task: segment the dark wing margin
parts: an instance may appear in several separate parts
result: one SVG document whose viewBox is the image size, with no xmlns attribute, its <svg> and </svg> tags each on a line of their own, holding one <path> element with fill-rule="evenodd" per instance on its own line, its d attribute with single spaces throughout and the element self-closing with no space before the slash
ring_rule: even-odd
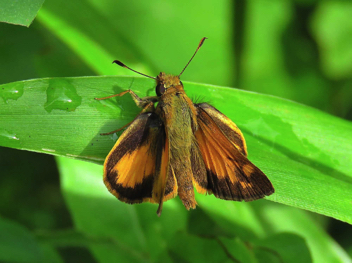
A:
<svg viewBox="0 0 352 263">
<path fill-rule="evenodd" d="M 215 108 L 209 104 L 205 103 L 202 103 L 194 105 L 198 108 L 200 108 L 208 114 L 208 115 L 215 123 L 220 129 L 223 133 L 228 139 L 228 140 L 234 144 L 243 155 L 247 156 L 247 149 L 244 137 L 242 133 L 235 123 Z"/>
<path fill-rule="evenodd" d="M 120 200 L 127 203 L 156 202 L 160 200 L 154 200 L 153 195 L 153 190 L 156 179 L 160 177 L 155 175 L 160 171 L 160 167 L 155 166 L 162 163 L 162 153 L 165 147 L 165 132 L 164 127 L 159 117 L 154 113 L 141 113 L 121 135 L 107 157 L 104 164 L 104 182 L 109 191 Z"/>
<path fill-rule="evenodd" d="M 246 201 L 250 201 L 262 198 L 273 193 L 274 189 L 271 183 L 264 173 L 247 159 L 247 157 L 242 153 L 245 148 L 238 147 L 234 141 L 238 139 L 233 135 L 229 136 L 230 132 L 224 126 L 227 122 L 219 120 L 215 121 L 213 116 L 207 112 L 214 113 L 215 108 L 208 105 L 212 108 L 210 111 L 207 103 L 207 107 L 201 106 L 196 106 L 198 111 L 197 119 L 198 125 L 198 129 L 195 134 L 196 140 L 203 159 L 206 170 L 207 184 L 206 188 L 208 193 L 213 193 L 216 197 L 227 200 Z M 241 141 L 244 142 L 243 135 Z"/>
</svg>

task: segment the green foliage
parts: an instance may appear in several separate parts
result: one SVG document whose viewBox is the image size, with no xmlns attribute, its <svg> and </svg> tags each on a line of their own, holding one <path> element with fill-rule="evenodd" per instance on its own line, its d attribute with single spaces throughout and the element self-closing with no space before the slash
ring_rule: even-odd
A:
<svg viewBox="0 0 352 263">
<path fill-rule="evenodd" d="M 34 262 L 40 260 L 40 249 L 38 245 L 35 241 L 34 235 L 28 231 L 21 226 L 13 222 L 1 218 L 0 223 L 0 230 L 1 234 L 0 245 L 0 257 L 1 261 Z"/>
<path fill-rule="evenodd" d="M 36 239 L 33 233 L 32 233 L 19 224 L 6 219 L 0 218 L 0 260 L 3 262 L 49 262 L 58 263 L 62 262 L 59 255 L 57 253 L 53 248 L 44 244 L 40 244 Z"/>
<path fill-rule="evenodd" d="M 351 176 L 352 143 L 349 135 L 352 128 L 351 123 L 316 110 L 290 101 L 268 96 L 231 89 L 184 82 L 185 88 L 191 98 L 201 93 L 204 101 L 211 100 L 212 104 L 238 124 L 244 133 L 249 148 L 249 158 L 267 174 L 275 186 L 276 194 L 267 198 L 274 201 L 309 210 L 352 223 L 352 212 L 349 200 L 345 198 L 351 189 Z M 138 77 L 91 77 L 87 78 L 48 79 L 17 82 L 0 86 L 0 95 L 3 99 L 0 109 L 0 121 L 5 125 L 1 132 L 0 145 L 21 149 L 28 149 L 33 151 L 88 160 L 101 164 L 114 143 L 117 135 L 101 136 L 100 133 L 112 131 L 131 121 L 138 113 L 138 109 L 129 96 L 101 101 L 94 100 L 95 97 L 101 97 L 131 88 L 142 96 L 152 93 L 154 82 L 150 79 Z"/>
<path fill-rule="evenodd" d="M 50 0 L 45 3 L 29 29 L 0 23 L 1 40 L 0 45 L 0 146 L 49 154 L 45 155 L 0 148 L 0 190 L 2 198 L 0 226 L 0 261 L 13 262 L 262 262 L 352 262 L 346 251 L 352 251 L 351 228 L 322 214 L 351 224 L 351 133 L 352 123 L 341 118 L 352 119 L 352 88 L 351 3 L 347 1 L 219 1 L 215 6 L 213 1 L 117 1 L 111 0 L 65 1 Z M 96 102 L 94 97 L 103 97 L 131 88 L 141 96 L 154 95 L 154 82 L 110 63 L 117 58 L 134 69 L 153 76 L 162 71 L 178 74 L 191 56 L 200 39 L 205 36 L 209 38 L 182 76 L 186 91 L 192 99 L 209 102 L 233 120 L 243 131 L 248 144 L 249 159 L 264 171 L 273 182 L 276 192 L 266 200 L 244 203 L 222 201 L 210 196 L 197 195 L 198 209 L 186 212 L 178 198 L 168 201 L 160 218 L 156 216 L 156 206 L 151 204 L 129 205 L 120 202 L 109 194 L 102 181 L 102 162 L 119 135 L 102 136 L 98 133 L 112 131 L 131 121 L 139 111 L 129 96 Z M 0 21 L 29 25 L 43 1 L 18 2 L 1 1 Z M 240 88 L 261 93 L 247 92 L 214 85 Z M 81 77 L 114 74 L 130 75 L 124 76 Z M 60 175 L 61 193 L 57 179 L 57 168 Z M 57 167 L 52 156 L 57 154 Z M 298 208 L 315 212 L 310 214 Z"/>
<path fill-rule="evenodd" d="M 1 1 L 0 16 L 0 21 L 12 24 L 20 25 L 29 27 L 35 17 L 36 17 L 37 13 L 44 2 L 44 0 L 22 0 L 18 1 Z"/>
</svg>

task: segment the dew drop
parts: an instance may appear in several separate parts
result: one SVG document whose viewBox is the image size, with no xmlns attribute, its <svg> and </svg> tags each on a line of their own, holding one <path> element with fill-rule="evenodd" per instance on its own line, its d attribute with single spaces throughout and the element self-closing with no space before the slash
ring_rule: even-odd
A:
<svg viewBox="0 0 352 263">
<path fill-rule="evenodd" d="M 13 132 L 5 129 L 0 129 L 0 144 L 4 146 L 15 146 L 19 145 L 19 140 L 20 140 L 18 136 Z"/>
<path fill-rule="evenodd" d="M 0 97 L 2 97 L 5 103 L 9 103 L 8 102 L 9 99 L 14 100 L 16 100 L 20 98 L 23 94 L 24 90 L 24 86 L 23 82 L 19 82 L 15 83 L 10 83 L 3 85 L 2 86 L 0 90 Z"/>
<path fill-rule="evenodd" d="M 47 101 L 44 106 L 45 109 L 48 113 L 55 109 L 63 110 L 68 111 L 74 111 L 77 107 L 81 105 L 82 98 L 78 95 L 76 89 L 69 80 L 63 79 L 52 79 L 49 81 L 49 85 L 46 92 L 47 94 Z"/>
</svg>

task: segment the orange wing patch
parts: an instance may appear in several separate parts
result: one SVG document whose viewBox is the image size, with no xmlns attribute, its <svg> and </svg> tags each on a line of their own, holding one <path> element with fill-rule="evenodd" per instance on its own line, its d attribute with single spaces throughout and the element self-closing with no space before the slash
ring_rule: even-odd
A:
<svg viewBox="0 0 352 263">
<path fill-rule="evenodd" d="M 227 200 L 248 201 L 259 199 L 274 192 L 274 188 L 269 180 L 260 169 L 253 164 L 243 155 L 238 147 L 227 137 L 204 108 L 198 107 L 198 129 L 195 134 L 201 154 L 203 158 L 206 169 L 207 184 L 206 188 L 209 193 L 213 193 L 216 197 Z"/>
<path fill-rule="evenodd" d="M 154 175 L 155 171 L 155 156 L 149 150 L 151 146 L 147 144 L 138 148 L 138 149 L 129 154 L 124 155 L 113 168 L 111 172 L 119 175 L 115 180 L 115 184 L 119 184 L 123 187 L 129 187 L 133 188 L 134 186 L 143 182 L 144 178 L 150 175 Z"/>
<path fill-rule="evenodd" d="M 206 103 L 201 103 L 196 105 L 197 108 L 202 108 L 215 123 L 220 129 L 230 142 L 232 142 L 238 149 L 243 155 L 247 156 L 247 149 L 246 145 L 245 140 L 242 133 L 235 123 L 226 116 L 219 111 L 217 109 Z"/>
</svg>

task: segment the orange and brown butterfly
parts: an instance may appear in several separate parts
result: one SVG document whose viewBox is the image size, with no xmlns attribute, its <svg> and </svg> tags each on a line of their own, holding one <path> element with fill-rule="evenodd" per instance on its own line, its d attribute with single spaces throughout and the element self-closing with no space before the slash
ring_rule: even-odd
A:
<svg viewBox="0 0 352 263">
<path fill-rule="evenodd" d="M 194 54 L 179 75 L 170 75 L 162 72 L 155 78 L 136 71 L 117 60 L 112 62 L 137 73 L 156 80 L 156 96 L 140 98 L 131 89 L 118 94 L 102 98 L 95 98 L 98 100 L 107 99 L 129 93 L 135 102 L 142 110 L 131 123 L 115 131 L 103 134 L 112 134 L 127 127 L 118 140 L 106 158 L 104 165 L 104 182 L 109 191 L 120 200 L 129 204 L 149 202 L 158 204 L 157 214 L 160 216 L 164 202 L 178 195 L 186 209 L 195 208 L 197 204 L 194 194 L 194 186 L 199 193 L 206 194 L 213 194 L 218 198 L 226 200 L 245 201 L 250 201 L 262 198 L 273 193 L 274 189 L 271 183 L 264 173 L 247 159 L 247 150 L 244 138 L 240 130 L 229 118 L 207 103 L 194 104 L 185 93 L 180 77 L 206 39 L 202 38 Z"/>
</svg>

